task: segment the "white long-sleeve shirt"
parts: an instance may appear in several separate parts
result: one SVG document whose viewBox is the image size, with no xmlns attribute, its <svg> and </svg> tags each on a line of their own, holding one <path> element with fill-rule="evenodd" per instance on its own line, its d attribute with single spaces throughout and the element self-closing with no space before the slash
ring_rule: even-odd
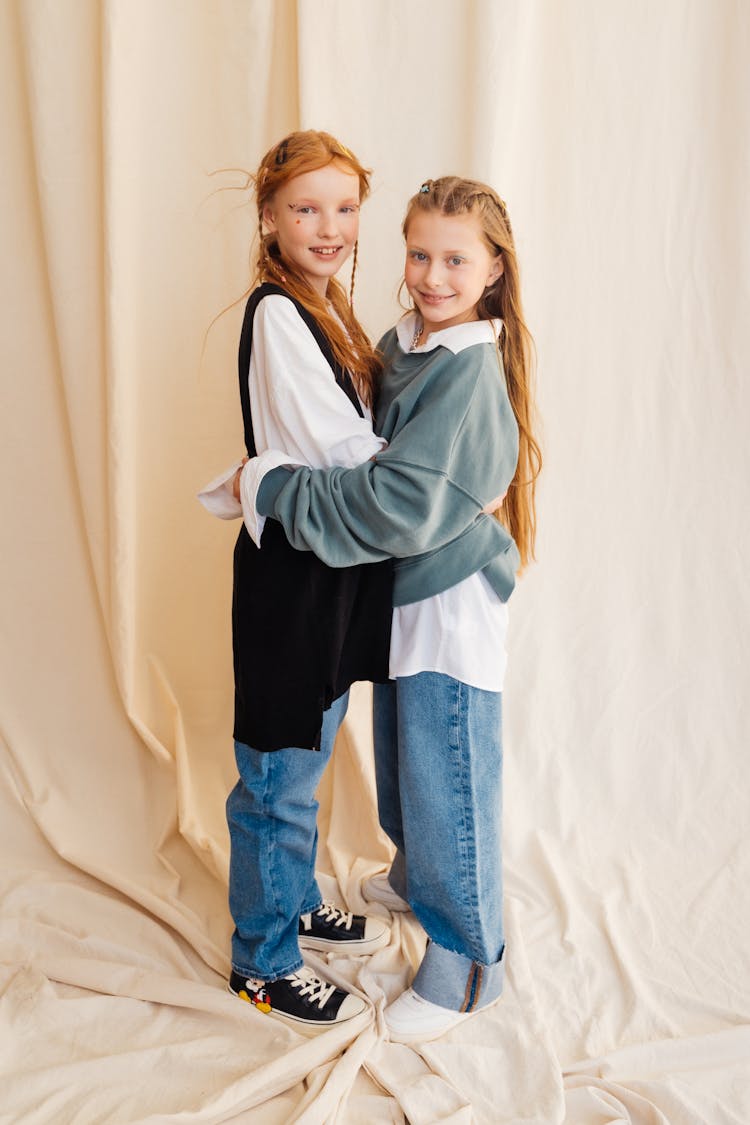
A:
<svg viewBox="0 0 750 1125">
<path fill-rule="evenodd" d="M 256 510 L 256 493 L 264 474 L 278 465 L 306 465 L 313 468 L 359 465 L 381 450 L 387 443 L 373 432 L 369 412 L 362 419 L 335 381 L 333 372 L 291 301 L 274 294 L 261 300 L 255 314 L 251 359 L 248 376 L 254 435 L 260 461 L 247 465 L 240 476 L 240 503 L 231 494 L 232 479 L 242 462 L 238 461 L 199 492 L 199 499 L 211 513 L 225 519 L 242 517 L 253 540 L 260 546 L 265 519 Z M 433 670 L 485 690 L 502 691 L 506 662 L 507 609 L 479 571 L 441 594 L 394 610 L 389 673 L 392 678 Z M 487 327 L 478 322 L 476 326 L 463 325 L 434 334 L 417 350 L 429 351 L 440 343 L 457 351 L 471 344 Z M 399 324 L 399 341 L 408 351 L 414 327 L 411 316 Z"/>
<path fill-rule="evenodd" d="M 269 465 L 294 464 L 317 468 L 336 466 L 352 467 L 366 461 L 385 446 L 385 440 L 374 434 L 369 410 L 363 405 L 364 418 L 359 415 L 347 395 L 343 393 L 317 343 L 291 301 L 280 295 L 268 295 L 260 302 L 254 316 L 253 339 L 248 378 L 254 437 L 257 451 L 266 454 Z M 250 473 L 243 473 L 240 482 L 242 501 L 238 502 L 232 494 L 232 480 L 241 462 L 237 461 L 202 489 L 197 497 L 211 513 L 223 519 L 235 519 L 247 514 L 248 533 L 259 543 L 265 520 L 254 512 L 257 484 Z"/>
</svg>

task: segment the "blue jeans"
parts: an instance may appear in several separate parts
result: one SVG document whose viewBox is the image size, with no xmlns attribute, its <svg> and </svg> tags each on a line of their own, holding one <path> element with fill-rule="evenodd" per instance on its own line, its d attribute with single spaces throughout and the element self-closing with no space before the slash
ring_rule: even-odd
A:
<svg viewBox="0 0 750 1125">
<path fill-rule="evenodd" d="M 226 803 L 230 840 L 229 907 L 236 927 L 232 939 L 232 965 L 241 974 L 266 981 L 278 979 L 303 966 L 298 940 L 299 915 L 317 908 L 323 900 L 315 877 L 318 803 L 314 794 L 332 752 L 336 734 L 347 710 L 348 691 L 324 713 L 320 751 L 288 747 L 274 752 L 259 752 L 241 742 L 234 742 L 239 778 Z"/>
<path fill-rule="evenodd" d="M 452 1010 L 469 1011 L 492 1002 L 502 992 L 504 939 L 502 911 L 502 694 L 478 689 L 439 673 L 425 672 L 374 687 L 375 761 L 380 824 L 398 849 L 389 876 L 393 889 L 407 899 L 430 940 L 412 988 L 424 998 Z"/>
</svg>

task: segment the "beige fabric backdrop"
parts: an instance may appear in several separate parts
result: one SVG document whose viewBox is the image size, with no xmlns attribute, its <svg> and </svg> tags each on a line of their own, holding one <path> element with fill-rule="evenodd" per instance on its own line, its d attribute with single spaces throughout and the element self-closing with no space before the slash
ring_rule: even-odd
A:
<svg viewBox="0 0 750 1125">
<path fill-rule="evenodd" d="M 3 418 L 0 957 L 0 1122 L 40 1125 L 152 1122 L 498 1122 L 581 1125 L 743 1125 L 750 1120 L 750 1031 L 747 630 L 748 243 L 750 64 L 748 7 L 740 2 L 580 0 L 265 0 L 7 0 L 0 6 Z M 546 464 L 539 500 L 539 561 L 513 597 L 510 674 L 506 692 L 508 989 L 503 1004 L 421 1051 L 382 1042 L 380 1011 L 418 961 L 423 939 L 415 924 L 396 919 L 392 946 L 371 958 L 327 967 L 372 999 L 377 1014 L 307 1042 L 228 997 L 225 796 L 232 782 L 229 614 L 232 527 L 210 521 L 193 494 L 241 448 L 235 367 L 239 308 L 207 326 L 246 287 L 253 219 L 227 168 L 252 168 L 268 145 L 294 126 L 331 129 L 375 168 L 374 194 L 364 211 L 356 307 L 374 336 L 396 318 L 402 205 L 423 178 L 453 171 L 491 179 L 508 201 L 518 238 L 529 319 L 537 339 Z M 320 858 L 329 893 L 357 909 L 362 876 L 386 865 L 389 851 L 374 818 L 366 687 L 359 688 L 321 798 L 328 843 Z"/>
</svg>

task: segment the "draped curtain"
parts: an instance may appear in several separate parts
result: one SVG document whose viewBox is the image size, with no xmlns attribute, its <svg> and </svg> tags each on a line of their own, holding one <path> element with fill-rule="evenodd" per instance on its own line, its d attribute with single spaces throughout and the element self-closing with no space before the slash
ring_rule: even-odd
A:
<svg viewBox="0 0 750 1125">
<path fill-rule="evenodd" d="M 747 657 L 748 606 L 748 199 L 750 195 L 750 14 L 741 0 L 407 0 L 6 0 L 0 7 L 3 463 L 0 713 L 0 1120 L 28 1125 L 139 1122 L 345 1122 L 735 1125 L 750 1120 L 750 879 Z M 230 627 L 232 526 L 210 520 L 194 493 L 242 451 L 235 352 L 256 224 L 246 178 L 270 143 L 298 127 L 331 130 L 373 170 L 373 193 L 363 209 L 354 306 L 374 339 L 397 318 L 404 202 L 425 178 L 456 172 L 491 182 L 507 202 L 516 235 L 528 321 L 536 341 L 544 469 L 538 492 L 538 557 L 513 594 L 505 701 L 505 847 L 508 983 L 502 1004 L 419 1050 L 384 1042 L 380 1012 L 418 965 L 424 937 L 411 919 L 395 918 L 392 945 L 365 961 L 332 960 L 325 972 L 368 996 L 374 1009 L 354 1025 L 306 1041 L 227 996 L 228 948 L 226 796 L 234 780 Z M 391 851 L 376 822 L 368 686 L 358 685 L 321 793 L 321 879 L 332 898 L 361 911 L 361 879 L 387 865 Z"/>
</svg>

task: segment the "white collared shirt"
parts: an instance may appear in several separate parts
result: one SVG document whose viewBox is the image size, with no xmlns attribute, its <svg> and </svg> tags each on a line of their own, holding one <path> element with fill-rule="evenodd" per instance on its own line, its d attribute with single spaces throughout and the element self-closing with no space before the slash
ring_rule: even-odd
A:
<svg viewBox="0 0 750 1125">
<path fill-rule="evenodd" d="M 416 347 L 411 346 L 417 324 L 417 314 L 412 311 L 402 318 L 396 326 L 398 342 L 404 352 L 415 354 L 432 351 L 439 346 L 443 346 L 455 354 L 472 345 L 485 342 L 493 342 L 498 337 L 503 323 L 501 319 L 471 321 L 448 327 L 431 333 Z"/>
<path fill-rule="evenodd" d="M 263 456 L 263 473 L 253 472 L 253 466 L 247 466 L 240 478 L 241 504 L 232 495 L 232 480 L 241 462 L 236 462 L 198 492 L 198 499 L 211 513 L 225 520 L 243 517 L 251 537 L 259 544 L 265 520 L 256 513 L 255 498 L 262 474 L 279 465 L 303 465 L 313 468 L 352 467 L 369 459 L 386 445 L 385 440 L 373 434 L 370 411 L 361 403 L 365 417 L 360 417 L 351 401 L 337 384 L 331 368 L 291 300 L 276 293 L 262 298 L 255 312 L 248 381 L 256 451 Z"/>
<path fill-rule="evenodd" d="M 348 398 L 337 385 L 328 363 L 292 303 L 282 296 L 268 296 L 258 305 L 253 326 L 253 345 L 248 379 L 254 432 L 259 458 L 245 467 L 240 478 L 241 503 L 235 500 L 230 489 L 239 461 L 200 491 L 199 499 L 211 513 L 225 519 L 242 517 L 253 540 L 259 545 L 265 520 L 256 510 L 257 489 L 265 473 L 277 466 L 295 464 L 321 469 L 335 465 L 349 467 L 366 461 L 387 444 L 373 433 L 369 413 L 361 419 Z M 506 662 L 507 608 L 480 572 L 432 598 L 393 609 L 389 673 L 392 679 L 433 670 L 487 691 L 502 691 Z M 475 321 L 434 332 L 414 352 L 428 352 L 441 345 L 456 353 L 471 345 L 493 339 L 488 321 Z M 416 322 L 415 314 L 408 314 L 397 326 L 398 343 L 409 352 Z M 494 331 L 499 332 L 502 321 L 493 321 Z"/>
</svg>

